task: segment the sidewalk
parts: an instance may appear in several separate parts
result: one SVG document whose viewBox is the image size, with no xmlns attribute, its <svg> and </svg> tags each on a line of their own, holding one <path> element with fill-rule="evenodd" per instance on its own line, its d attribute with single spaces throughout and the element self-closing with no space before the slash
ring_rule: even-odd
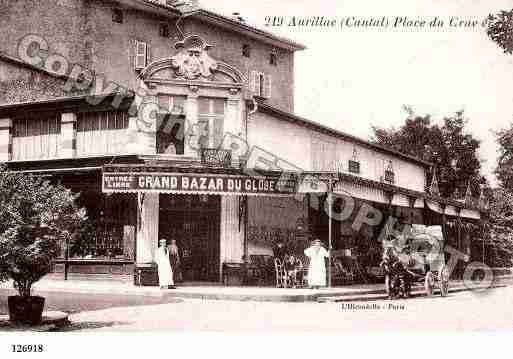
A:
<svg viewBox="0 0 513 359">
<path fill-rule="evenodd" d="M 79 293 L 148 296 L 164 298 L 190 298 L 208 300 L 261 301 L 280 302 L 309 302 L 378 300 L 386 298 L 386 294 L 384 284 L 360 284 L 329 288 L 317 289 L 304 289 L 261 287 L 228 287 L 217 285 L 194 285 L 180 286 L 176 289 L 162 290 L 157 287 L 139 287 L 127 282 L 106 281 L 70 280 L 66 281 L 59 279 L 44 279 L 34 285 L 34 293 L 45 292 Z M 449 291 L 454 292 L 470 290 L 464 286 L 462 281 L 451 281 Z M 513 276 L 502 276 L 494 283 L 494 287 L 503 286 L 513 283 Z M 423 287 L 419 285 L 412 288 L 413 295 L 419 295 L 423 293 Z M 0 284 L 0 289 L 13 291 L 11 282 Z"/>
</svg>

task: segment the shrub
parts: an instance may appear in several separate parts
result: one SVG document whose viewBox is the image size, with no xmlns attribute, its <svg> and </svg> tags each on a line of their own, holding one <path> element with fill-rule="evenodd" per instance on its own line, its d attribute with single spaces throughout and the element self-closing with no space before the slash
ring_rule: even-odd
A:
<svg viewBox="0 0 513 359">
<path fill-rule="evenodd" d="M 0 167 L 0 279 L 4 280 L 8 278 L 12 279 L 15 287 L 21 296 L 31 296 L 31 286 L 50 271 L 52 260 L 60 255 L 60 241 L 72 241 L 85 220 L 85 210 L 78 207 L 75 202 L 77 195 L 60 185 L 53 185 L 48 181 L 41 177 L 9 171 L 4 167 Z"/>
</svg>

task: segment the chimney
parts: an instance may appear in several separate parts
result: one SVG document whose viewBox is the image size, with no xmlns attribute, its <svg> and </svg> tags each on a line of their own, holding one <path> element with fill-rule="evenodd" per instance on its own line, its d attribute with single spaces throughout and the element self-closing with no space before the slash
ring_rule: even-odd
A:
<svg viewBox="0 0 513 359">
<path fill-rule="evenodd" d="M 246 21 L 241 15 L 239 12 L 233 12 L 232 15 L 232 19 L 234 20 L 242 23 L 246 23 Z"/>
</svg>

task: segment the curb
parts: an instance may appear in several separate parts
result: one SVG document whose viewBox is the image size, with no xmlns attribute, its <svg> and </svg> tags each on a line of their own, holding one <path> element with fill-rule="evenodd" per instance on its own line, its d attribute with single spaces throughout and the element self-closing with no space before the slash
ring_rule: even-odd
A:
<svg viewBox="0 0 513 359">
<path fill-rule="evenodd" d="M 321 297 L 317 299 L 317 303 L 328 303 L 345 302 L 368 301 L 388 300 L 389 299 L 385 291 L 381 293 L 376 293 L 375 295 L 353 296 L 339 296 Z M 423 290 L 419 290 L 418 288 L 413 288 L 410 298 L 417 298 L 422 297 L 431 298 L 438 297 L 442 298 L 438 289 L 435 289 L 432 295 L 428 297 Z M 449 294 L 453 293 L 457 293 L 471 291 L 479 289 L 479 288 L 456 287 L 452 288 L 449 288 Z M 499 284 L 497 285 L 493 285 L 490 287 L 483 287 L 480 289 L 486 290 L 490 290 L 507 287 L 507 284 Z M 399 298 L 396 300 L 400 300 L 403 298 Z"/>
<path fill-rule="evenodd" d="M 69 317 L 67 313 L 56 311 L 48 311 L 43 313 L 42 321 L 38 326 L 34 326 L 10 323 L 8 315 L 0 315 L 0 327 L 2 330 L 25 331 L 47 331 L 55 329 L 64 327 L 70 324 Z"/>
</svg>

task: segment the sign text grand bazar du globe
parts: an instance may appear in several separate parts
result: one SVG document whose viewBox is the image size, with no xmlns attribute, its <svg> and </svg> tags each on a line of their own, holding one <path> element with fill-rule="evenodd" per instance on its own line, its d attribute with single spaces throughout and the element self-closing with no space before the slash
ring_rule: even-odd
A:
<svg viewBox="0 0 513 359">
<path fill-rule="evenodd" d="M 242 175 L 232 176 L 234 175 L 188 174 L 181 173 L 177 174 L 169 173 L 164 174 L 160 173 L 103 173 L 103 192 L 107 193 L 126 192 L 147 192 L 178 193 L 183 192 L 221 194 L 233 193 L 250 194 L 293 194 L 296 190 L 296 181 L 292 178 L 283 179 L 278 177 L 250 177 Z"/>
</svg>

